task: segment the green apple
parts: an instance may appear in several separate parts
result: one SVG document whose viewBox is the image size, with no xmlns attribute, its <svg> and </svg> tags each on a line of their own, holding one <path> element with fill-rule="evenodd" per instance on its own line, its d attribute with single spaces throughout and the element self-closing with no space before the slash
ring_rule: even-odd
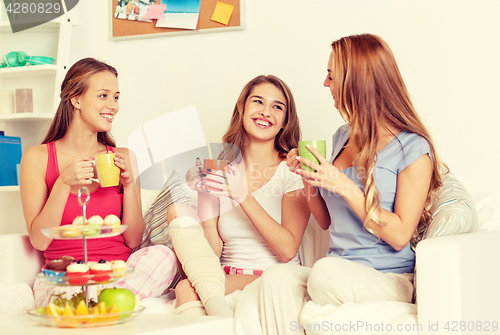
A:
<svg viewBox="0 0 500 335">
<path fill-rule="evenodd" d="M 101 291 L 98 298 L 98 302 L 105 302 L 107 307 L 114 305 L 119 309 L 121 313 L 130 311 L 134 310 L 136 300 L 135 296 L 132 291 L 124 288 L 108 288 Z"/>
</svg>

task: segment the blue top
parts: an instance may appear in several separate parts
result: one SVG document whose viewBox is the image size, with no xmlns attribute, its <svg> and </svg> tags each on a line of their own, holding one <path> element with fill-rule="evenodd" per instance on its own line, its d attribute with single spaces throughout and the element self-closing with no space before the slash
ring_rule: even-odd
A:
<svg viewBox="0 0 500 335">
<path fill-rule="evenodd" d="M 342 257 L 374 268 L 382 272 L 403 273 L 414 273 L 415 255 L 411 248 L 409 243 L 398 252 L 383 240 L 376 242 L 378 238 L 364 229 L 363 223 L 346 202 L 343 197 L 320 188 L 320 192 L 328 208 L 332 222 L 329 228 L 330 235 L 329 250 L 327 256 L 333 256 Z M 416 134 L 402 131 L 381 150 L 377 154 L 374 172 L 374 180 L 380 194 L 380 204 L 383 209 L 393 212 L 396 193 L 398 174 L 422 156 L 426 154 L 431 155 L 430 146 L 424 138 Z M 347 142 L 350 134 L 350 129 L 348 125 L 342 125 L 333 136 L 333 147 L 331 163 L 333 162 Z M 347 176 L 364 192 L 364 187 L 357 173 L 357 166 L 353 166 L 341 171 Z"/>
</svg>

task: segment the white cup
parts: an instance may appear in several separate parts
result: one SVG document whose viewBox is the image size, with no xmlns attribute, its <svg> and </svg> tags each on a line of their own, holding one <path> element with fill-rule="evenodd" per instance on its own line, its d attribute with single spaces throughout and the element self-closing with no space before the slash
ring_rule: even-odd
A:
<svg viewBox="0 0 500 335">
<path fill-rule="evenodd" d="M 0 90 L 0 114 L 7 114 L 14 113 L 15 110 L 14 105 L 14 92 L 11 90 Z"/>
</svg>

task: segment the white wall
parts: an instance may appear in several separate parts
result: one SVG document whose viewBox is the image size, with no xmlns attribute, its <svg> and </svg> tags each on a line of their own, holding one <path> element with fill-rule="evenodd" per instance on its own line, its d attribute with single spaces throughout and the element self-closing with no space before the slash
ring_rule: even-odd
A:
<svg viewBox="0 0 500 335">
<path fill-rule="evenodd" d="M 120 146 L 127 146 L 128 135 L 139 125 L 161 115 L 189 105 L 196 105 L 207 141 L 218 142 L 226 127 L 238 94 L 247 81 L 259 74 L 274 74 L 286 81 L 294 93 L 298 106 L 304 139 L 327 139 L 331 149 L 331 136 L 342 121 L 334 107 L 328 91 L 322 84 L 325 74 L 331 41 L 348 34 L 368 32 L 382 36 L 392 48 L 415 105 L 432 134 L 441 157 L 472 192 L 483 191 L 498 192 L 500 185 L 498 166 L 500 162 L 499 139 L 495 131 L 500 124 L 500 108 L 497 101 L 500 91 L 500 2 L 496 0 L 467 1 L 461 0 L 341 0 L 246 0 L 246 28 L 242 31 L 148 38 L 113 42 L 110 38 L 111 12 L 109 1 L 85 0 L 79 2 L 80 24 L 73 29 L 71 61 L 90 56 L 106 61 L 118 69 L 121 94 L 121 110 L 114 123 L 113 132 Z"/>
</svg>

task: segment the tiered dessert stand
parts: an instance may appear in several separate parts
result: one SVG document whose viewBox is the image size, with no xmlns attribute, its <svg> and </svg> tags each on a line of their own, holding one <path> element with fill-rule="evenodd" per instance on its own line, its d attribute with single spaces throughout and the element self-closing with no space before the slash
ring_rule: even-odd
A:
<svg viewBox="0 0 500 335">
<path fill-rule="evenodd" d="M 111 237 L 122 234 L 126 229 L 127 225 L 113 226 L 102 225 L 99 233 L 89 235 L 86 230 L 86 207 L 90 199 L 90 195 L 89 191 L 86 187 L 82 187 L 78 192 L 78 199 L 79 203 L 82 208 L 83 219 L 80 232 L 76 229 L 71 229 L 71 236 L 68 236 L 67 230 L 63 229 L 66 226 L 42 229 L 42 233 L 46 236 L 53 239 L 63 239 L 67 240 L 81 239 L 83 242 L 84 262 L 87 263 L 87 239 Z M 56 316 L 39 313 L 35 310 L 29 311 L 28 314 L 36 318 L 41 322 L 49 326 L 64 327 L 86 327 L 105 326 L 124 322 L 133 317 L 138 315 L 146 308 L 139 306 L 133 311 L 102 315 L 98 318 L 92 318 L 88 315 L 62 316 Z M 109 274 L 109 280 L 103 282 L 94 280 L 94 277 L 102 277 L 102 274 L 96 274 L 82 275 L 84 279 L 89 279 L 83 284 L 71 284 L 67 277 L 61 276 L 50 277 L 42 273 L 38 273 L 36 277 L 40 280 L 52 285 L 63 286 L 82 286 L 85 297 L 85 304 L 88 310 L 89 302 L 89 297 L 88 286 L 102 284 L 106 284 L 121 280 L 135 270 L 131 267 L 127 267 L 125 273 Z M 85 200 L 82 200 L 82 193 L 86 194 Z M 89 319 L 93 322 L 84 322 Z"/>
</svg>

